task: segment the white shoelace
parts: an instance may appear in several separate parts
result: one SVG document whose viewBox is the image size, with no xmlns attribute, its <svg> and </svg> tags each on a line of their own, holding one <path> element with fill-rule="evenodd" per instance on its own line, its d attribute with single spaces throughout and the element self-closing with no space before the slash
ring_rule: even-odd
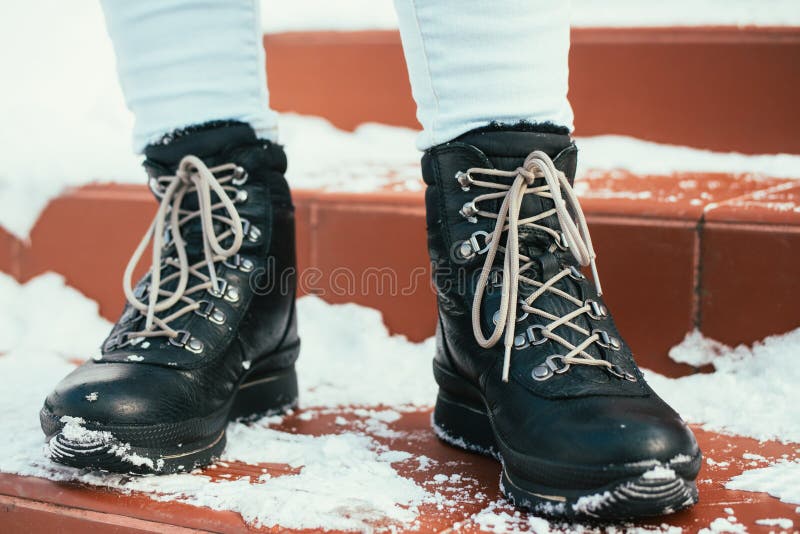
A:
<svg viewBox="0 0 800 534">
<path fill-rule="evenodd" d="M 179 333 L 168 325 L 171 321 L 200 308 L 200 303 L 189 296 L 208 289 L 219 293 L 221 287 L 216 272 L 216 263 L 235 255 L 241 247 L 244 235 L 242 221 L 228 192 L 236 194 L 238 189 L 230 185 L 242 170 L 234 164 L 225 164 L 210 168 L 198 157 L 187 155 L 181 161 L 175 176 L 160 176 L 155 182 L 154 192 L 160 197 L 160 204 L 153 221 L 127 264 L 123 278 L 123 288 L 128 302 L 146 317 L 144 329 L 138 332 L 128 332 L 128 338 L 164 336 L 175 338 Z M 182 227 L 197 217 L 201 219 L 203 260 L 191 265 L 187 261 L 186 243 L 181 232 Z M 152 257 L 147 301 L 140 300 L 134 292 L 132 284 L 133 273 L 148 245 L 152 240 Z M 169 229 L 176 254 L 164 258 L 164 264 L 177 270 L 161 279 L 165 227 Z M 186 194 L 197 194 L 198 210 L 181 209 Z M 157 313 L 170 309 L 180 301 L 186 304 L 166 317 L 157 317 Z M 219 234 L 215 234 L 214 221 L 223 222 L 225 229 Z M 177 286 L 172 292 L 162 286 L 178 278 Z M 225 249 L 220 243 L 233 235 L 233 243 Z M 189 287 L 190 274 L 201 281 Z M 219 198 L 218 202 L 212 204 L 212 191 Z M 214 173 L 231 172 L 218 178 Z M 223 207 L 225 214 L 214 213 Z"/>
<path fill-rule="evenodd" d="M 464 189 L 472 185 L 498 191 L 476 196 L 461 212 L 468 217 L 482 216 L 496 219 L 494 230 L 486 237 L 486 258 L 477 284 L 472 311 L 472 321 L 475 338 L 482 348 L 491 348 L 504 336 L 504 356 L 502 380 L 508 382 L 511 359 L 511 352 L 515 342 L 519 285 L 521 281 L 537 288 L 530 296 L 519 301 L 523 312 L 547 319 L 549 322 L 538 329 L 543 340 L 550 339 L 566 348 L 568 353 L 559 357 L 564 365 L 557 372 L 565 372 L 571 364 L 601 366 L 613 370 L 615 366 L 608 361 L 595 358 L 585 350 L 591 343 L 609 341 L 602 331 L 589 331 L 572 321 L 581 315 L 594 312 L 593 301 L 583 301 L 555 287 L 555 283 L 575 272 L 570 268 L 565 268 L 543 283 L 520 274 L 533 266 L 533 260 L 519 252 L 519 227 L 534 228 L 550 235 L 554 241 L 550 251 L 555 250 L 557 242 L 564 242 L 580 266 L 590 265 L 598 296 L 602 291 L 595 262 L 596 256 L 583 212 L 572 188 L 563 172 L 556 169 L 550 157 L 542 151 L 535 151 L 528 156 L 522 166 L 513 171 L 479 168 L 472 168 L 456 176 Z M 485 289 L 498 251 L 504 254 L 501 300 L 494 329 L 489 337 L 484 337 L 481 326 L 481 307 Z M 560 296 L 578 307 L 562 318 L 532 306 L 545 291 Z M 555 207 L 531 217 L 520 219 L 520 210 L 524 195 L 536 195 L 552 200 Z M 575 346 L 553 331 L 560 326 L 566 326 L 586 336 L 586 340 Z M 498 214 L 482 210 L 477 207 L 478 202 L 503 198 Z M 475 180 L 472 175 L 485 175 L 514 178 L 511 185 Z M 536 222 L 556 214 L 561 232 Z M 507 235 L 505 247 L 500 244 L 504 231 Z M 544 178 L 544 184 L 535 186 L 536 179 Z M 575 216 L 575 221 L 570 214 L 570 208 Z"/>
</svg>

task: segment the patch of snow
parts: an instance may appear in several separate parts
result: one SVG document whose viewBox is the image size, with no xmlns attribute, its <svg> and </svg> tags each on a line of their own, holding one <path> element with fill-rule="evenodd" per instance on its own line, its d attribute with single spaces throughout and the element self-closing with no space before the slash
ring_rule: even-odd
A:
<svg viewBox="0 0 800 534">
<path fill-rule="evenodd" d="M 132 355 L 128 355 L 126 359 L 129 361 L 134 362 L 139 362 L 144 361 L 144 357 L 139 355 L 131 354 Z"/>
<path fill-rule="evenodd" d="M 685 363 L 697 367 L 713 363 L 714 358 L 730 351 L 730 347 L 704 336 L 696 329 L 686 334 L 681 343 L 671 348 L 668 354 L 671 359 L 679 363 Z"/>
<path fill-rule="evenodd" d="M 90 402 L 93 402 L 97 401 L 98 397 L 98 392 L 91 392 L 85 396 L 85 399 Z"/>
<path fill-rule="evenodd" d="M 485 508 L 476 514 L 471 520 L 480 527 L 481 531 L 496 533 L 506 533 L 526 531 L 532 532 L 536 534 L 548 534 L 555 531 L 559 531 L 562 529 L 554 530 L 549 522 L 545 519 L 531 515 L 522 515 L 517 512 L 509 512 L 507 503 L 503 501 L 493 501 Z"/>
<path fill-rule="evenodd" d="M 0 300 L 3 304 L 0 314 L 0 354 L 13 350 L 37 352 L 46 351 L 58 354 L 65 359 L 84 359 L 98 352 L 100 345 L 111 329 L 111 324 L 98 315 L 98 305 L 75 289 L 66 285 L 63 276 L 53 273 L 45 273 L 21 284 L 7 274 L 0 273 Z"/>
<path fill-rule="evenodd" d="M 334 435 L 313 436 L 278 431 L 268 425 L 281 422 L 281 417 L 265 418 L 253 424 L 231 423 L 228 429 L 228 444 L 221 462 L 284 463 L 299 470 L 294 474 L 248 480 L 213 480 L 205 476 L 185 474 L 156 477 L 134 477 L 72 469 L 50 461 L 37 416 L 43 400 L 56 382 L 75 368 L 60 352 L 60 339 L 41 335 L 31 327 L 47 317 L 49 332 L 71 332 L 73 342 L 65 342 L 70 360 L 86 354 L 89 345 L 95 345 L 108 333 L 109 325 L 97 317 L 97 305 L 64 284 L 60 277 L 49 273 L 22 285 L 0 274 L 0 286 L 4 305 L 0 310 L 0 325 L 13 325 L 28 336 L 2 336 L 5 354 L 0 357 L 0 373 L 5 387 L 0 388 L 0 434 L 16 436 L 0 445 L 0 471 L 113 488 L 124 492 L 143 491 L 160 500 L 174 500 L 221 510 L 236 510 L 251 524 L 289 528 L 367 530 L 376 524 L 410 524 L 415 520 L 419 505 L 436 498 L 425 487 L 399 475 L 393 465 L 407 461 L 414 470 L 422 463 L 405 451 L 388 449 L 362 433 L 346 432 Z M 433 351 L 429 344 L 413 344 L 400 337 L 388 335 L 378 312 L 353 306 L 331 306 L 315 298 L 305 298 L 297 306 L 302 317 L 319 325 L 304 332 L 303 361 L 322 370 L 305 372 L 305 389 L 301 394 L 318 405 L 363 404 L 373 408 L 352 408 L 352 414 L 368 424 L 385 425 L 400 419 L 402 406 L 427 405 L 436 397 L 428 365 Z M 84 419 L 66 417 L 64 437 L 74 442 L 110 445 L 110 451 L 131 464 L 159 466 L 132 451 L 129 444 L 119 443 L 110 433 L 86 429 Z M 380 373 L 387 361 L 397 361 L 397 374 Z M 351 380 L 354 370 L 374 383 L 364 387 L 363 380 Z M 387 401 L 397 406 L 391 409 L 374 407 Z M 347 364 L 350 372 L 339 372 L 336 367 Z M 374 357 L 362 356 L 368 348 L 375 352 Z M 59 314 L 48 315 L 48 309 L 57 309 Z M 41 308 L 42 301 L 52 304 Z"/>
<path fill-rule="evenodd" d="M 641 477 L 648 480 L 673 480 L 677 477 L 675 471 L 669 468 L 661 466 L 657 466 L 645 472 Z"/>
<path fill-rule="evenodd" d="M 776 526 L 787 531 L 792 528 L 794 524 L 793 520 L 786 518 L 766 518 L 756 520 L 756 524 L 766 526 Z"/>
<path fill-rule="evenodd" d="M 766 492 L 786 503 L 800 504 L 800 460 L 790 461 L 784 460 L 766 467 L 748 470 L 739 475 L 732 478 L 725 486 L 730 489 L 761 492 Z"/>
<path fill-rule="evenodd" d="M 752 437 L 761 440 L 775 439 L 785 442 L 800 442 L 800 390 L 797 386 L 800 381 L 800 368 L 795 360 L 800 348 L 800 328 L 781 335 L 771 336 L 750 346 L 719 349 L 714 343 L 714 358 L 709 358 L 716 372 L 708 374 L 696 374 L 676 379 L 670 379 L 650 371 L 646 372 L 647 380 L 656 391 L 688 421 L 702 424 L 708 429 Z"/>
<path fill-rule="evenodd" d="M 800 26 L 800 11 L 793 0 L 763 0 L 757 3 L 747 0 L 672 0 L 656 3 L 633 0 L 607 0 L 603 2 L 588 0 L 572 0 L 572 27 L 639 27 L 702 26 L 714 25 L 723 26 Z"/>
<path fill-rule="evenodd" d="M 605 492 L 583 496 L 578 499 L 572 507 L 575 512 L 591 515 L 595 511 L 601 508 L 614 500 L 614 496 L 608 491 Z"/>
<path fill-rule="evenodd" d="M 390 336 L 379 311 L 352 304 L 329 304 L 314 295 L 298 299 L 298 326 L 303 345 L 302 354 L 297 363 L 298 375 L 301 388 L 300 401 L 304 407 L 370 405 L 400 406 L 404 405 L 429 406 L 436 397 L 436 385 L 429 370 L 430 362 L 435 350 L 433 338 L 418 344 L 409 342 L 405 337 L 397 335 Z M 395 417 L 390 412 L 379 417 Z"/>
<path fill-rule="evenodd" d="M 735 522 L 735 517 L 732 522 L 730 518 L 717 518 L 710 523 L 709 527 L 700 529 L 697 534 L 708 534 L 729 533 L 744 534 L 748 531 L 744 525 Z"/>
<path fill-rule="evenodd" d="M 656 4 L 642 2 L 635 0 L 608 0 L 599 3 L 591 0 L 572 0 L 572 27 L 650 27 L 723 25 L 738 26 L 800 26 L 800 15 L 793 0 L 766 0 L 757 4 L 747 0 L 673 0 Z M 319 31 L 330 30 L 341 31 L 387 29 L 397 29 L 398 21 L 391 0 L 340 0 L 335 3 L 323 3 L 313 0 L 301 0 L 288 3 L 282 0 L 262 0 L 262 27 L 266 33 L 277 33 L 293 31 Z"/>
<path fill-rule="evenodd" d="M 25 238 L 48 202 L 66 187 L 98 180 L 103 181 L 145 183 L 137 158 L 131 152 L 130 134 L 134 120 L 127 109 L 117 80 L 113 50 L 106 32 L 99 2 L 87 0 L 70 2 L 55 0 L 37 0 L 9 5 L 0 21 L 0 62 L 8 72 L 14 72 L 14 83 L 4 83 L 0 89 L 0 116 L 4 117 L 0 131 L 0 146 L 4 147 L 0 170 L 0 224 L 21 238 Z"/>
<path fill-rule="evenodd" d="M 749 174 L 789 178 L 800 178 L 800 156 L 788 154 L 762 155 L 748 155 L 732 152 L 717 152 L 681 146 L 650 142 L 626 136 L 612 135 L 602 135 L 589 137 L 577 137 L 576 142 L 579 149 L 578 176 L 583 176 L 592 170 L 610 170 L 617 169 L 626 170 L 638 175 L 668 175 L 677 172 L 716 172 L 738 174 Z"/>
</svg>

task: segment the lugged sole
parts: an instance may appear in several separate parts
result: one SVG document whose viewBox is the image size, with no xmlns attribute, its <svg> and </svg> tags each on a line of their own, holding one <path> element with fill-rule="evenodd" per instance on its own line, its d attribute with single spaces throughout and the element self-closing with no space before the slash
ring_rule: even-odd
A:
<svg viewBox="0 0 800 534">
<path fill-rule="evenodd" d="M 461 399 L 440 388 L 432 418 L 432 425 L 437 436 L 448 445 L 495 458 L 502 464 L 500 483 L 501 491 L 512 504 L 535 513 L 557 518 L 576 519 L 609 520 L 631 519 L 664 515 L 692 506 L 699 498 L 694 478 L 679 476 L 658 478 L 643 472 L 634 476 L 622 478 L 599 488 L 566 491 L 560 488 L 548 487 L 518 479 L 509 473 L 503 460 L 501 450 L 495 440 L 491 419 L 485 410 L 471 399 Z M 641 471 L 651 470 L 655 465 L 649 465 Z"/>
<path fill-rule="evenodd" d="M 298 395 L 297 375 L 293 366 L 285 369 L 246 378 L 239 387 L 236 394 L 222 411 L 205 418 L 218 428 L 202 439 L 189 443 L 176 443 L 174 438 L 164 435 L 163 441 L 159 439 L 160 426 L 123 428 L 119 431 L 109 431 L 95 425 L 87 425 L 87 431 L 77 437 L 63 430 L 64 425 L 43 409 L 42 419 L 55 429 L 48 437 L 48 449 L 51 460 L 73 467 L 93 469 L 126 474 L 165 474 L 190 471 L 195 468 L 207 465 L 220 456 L 226 445 L 225 427 L 230 420 L 283 413 L 296 406 Z M 134 440 L 124 441 L 116 436 L 115 432 L 119 434 L 148 436 L 148 442 L 158 442 L 158 446 L 135 446 Z"/>
</svg>

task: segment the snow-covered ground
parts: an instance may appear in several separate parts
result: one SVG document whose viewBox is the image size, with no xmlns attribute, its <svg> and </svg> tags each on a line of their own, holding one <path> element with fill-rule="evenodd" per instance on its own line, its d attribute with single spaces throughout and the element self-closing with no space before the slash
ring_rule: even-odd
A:
<svg viewBox="0 0 800 534">
<path fill-rule="evenodd" d="M 6 72 L 14 72 L 14 82 L 0 85 L 0 225 L 24 240 L 46 204 L 66 187 L 97 181 L 144 184 L 139 158 L 131 154 L 129 138 L 133 122 L 117 83 L 112 50 L 96 0 L 38 0 L 17 3 L 0 18 L 0 61 Z M 286 144 L 290 163 L 288 177 L 294 187 L 366 192 L 391 185 L 408 189 L 421 188 L 413 130 L 366 124 L 352 133 L 339 131 L 322 119 L 288 114 L 281 119 L 281 140 Z M 660 145 L 617 135 L 578 139 L 581 150 L 580 173 L 593 169 L 626 169 L 636 173 L 665 174 L 677 171 L 754 173 L 778 177 L 800 177 L 800 156 L 786 155 L 744 156 Z M 607 2 L 575 1 L 575 10 L 578 22 L 614 15 L 627 17 L 625 25 L 648 20 L 672 24 L 677 20 L 709 22 L 714 14 L 721 23 L 800 24 L 800 11 L 795 0 L 772 0 L 768 2 L 675 0 L 656 4 L 617 0 L 618 8 L 612 9 Z M 394 16 L 389 0 L 353 0 L 331 3 L 303 0 L 295 2 L 268 1 L 263 13 L 272 15 L 273 29 L 310 28 L 390 27 Z"/>
<path fill-rule="evenodd" d="M 572 27 L 646 27 L 719 25 L 738 26 L 800 26 L 800 10 L 794 0 L 764 0 L 757 2 L 750 0 L 670 0 L 656 3 L 637 0 L 572 0 Z M 392 0 L 349 0 L 333 2 L 322 2 L 318 0 L 298 0 L 288 3 L 284 0 L 262 0 L 262 26 L 266 33 L 311 30 L 340 30 L 389 29 L 398 28 Z"/>
<path fill-rule="evenodd" d="M 329 305 L 315 297 L 303 297 L 298 304 L 300 332 L 304 346 L 298 365 L 301 386 L 302 418 L 314 418 L 335 408 L 357 422 L 344 430 L 315 436 L 278 430 L 282 418 L 273 416 L 251 424 L 233 423 L 228 428 L 228 446 L 222 461 L 286 464 L 297 472 L 275 478 L 263 473 L 257 480 L 217 480 L 194 474 L 136 478 L 80 471 L 53 464 L 46 457 L 37 414 L 43 399 L 60 378 L 74 368 L 74 361 L 92 356 L 111 325 L 98 316 L 97 305 L 64 283 L 61 277 L 50 272 L 22 285 L 0 273 L 0 405 L 0 435 L 16 437 L 0 442 L 0 471 L 110 487 L 124 492 L 141 491 L 159 500 L 172 500 L 239 512 L 249 523 L 296 528 L 336 528 L 361 530 L 377 523 L 413 526 L 422 505 L 447 505 L 444 493 L 450 480 L 425 458 L 380 444 L 374 436 L 391 436 L 388 425 L 407 413 L 431 405 L 436 391 L 429 367 L 434 342 L 412 343 L 402 337 L 389 335 L 378 312 L 353 304 Z M 758 438 L 800 443 L 800 368 L 794 360 L 800 347 L 800 328 L 785 335 L 772 337 L 750 348 L 729 349 L 694 334 L 672 353 L 695 362 L 706 361 L 705 347 L 713 347 L 715 373 L 671 379 L 648 372 L 648 379 L 657 391 L 687 419 L 711 429 Z M 800 454 L 769 464 L 753 453 L 756 467 L 730 480 L 729 488 L 768 492 L 785 501 L 800 504 Z M 471 519 L 485 529 L 500 532 L 522 527 L 545 533 L 550 528 L 544 519 L 526 515 L 513 516 L 498 501 Z M 398 468 L 411 465 L 427 468 L 425 481 L 421 482 L 399 475 Z M 391 373 L 386 373 L 386 362 L 391 362 Z"/>
</svg>

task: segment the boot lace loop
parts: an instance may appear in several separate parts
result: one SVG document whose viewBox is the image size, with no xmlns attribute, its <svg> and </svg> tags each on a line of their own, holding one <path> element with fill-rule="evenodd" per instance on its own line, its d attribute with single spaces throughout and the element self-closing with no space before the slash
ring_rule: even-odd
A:
<svg viewBox="0 0 800 534">
<path fill-rule="evenodd" d="M 550 367 L 557 366 L 550 361 L 554 358 L 561 359 L 561 366 L 556 368 L 556 373 L 566 372 L 572 364 L 605 367 L 616 374 L 620 373 L 611 362 L 594 357 L 585 350 L 592 344 L 598 342 L 607 346 L 610 340 L 608 334 L 601 330 L 589 331 L 572 321 L 583 314 L 594 314 L 598 305 L 592 301 L 585 302 L 554 286 L 565 277 L 580 273 L 573 267 L 567 267 L 547 280 L 540 282 L 522 274 L 535 264 L 532 259 L 519 252 L 519 228 L 526 227 L 539 230 L 552 237 L 551 253 L 558 247 L 568 249 L 581 266 L 590 266 L 598 295 L 603 294 L 595 261 L 596 256 L 583 212 L 576 196 L 564 173 L 556 169 L 550 157 L 542 151 L 534 151 L 526 158 L 522 166 L 513 171 L 482 168 L 471 168 L 456 177 L 466 190 L 472 185 L 497 191 L 476 196 L 469 205 L 467 215 L 474 217 L 481 216 L 496 219 L 494 229 L 486 238 L 485 259 L 477 284 L 472 310 L 472 322 L 475 339 L 482 348 L 492 348 L 504 337 L 504 356 L 502 380 L 508 382 L 512 350 L 516 339 L 517 303 L 525 314 L 532 314 L 548 320 L 548 324 L 532 326 L 540 340 L 550 339 L 567 349 L 567 355 L 553 355 L 547 360 Z M 495 315 L 495 325 L 489 337 L 484 336 L 481 324 L 481 307 L 484 294 L 498 251 L 503 253 L 503 272 L 501 290 L 500 309 Z M 533 306 L 536 300 L 547 291 L 576 304 L 577 309 L 561 317 Z M 536 195 L 552 200 L 554 207 L 531 217 L 520 219 L 520 209 L 525 195 Z M 587 336 L 576 346 L 553 331 L 562 325 Z M 503 199 L 497 214 L 477 207 L 481 201 Z M 482 175 L 513 178 L 511 185 L 474 179 L 474 175 Z M 528 298 L 519 299 L 519 285 L 521 281 L 537 288 Z M 560 231 L 537 222 L 556 214 Z M 506 237 L 504 246 L 500 243 L 505 232 Z M 542 186 L 535 183 L 543 178 Z"/>
<path fill-rule="evenodd" d="M 217 278 L 216 263 L 234 256 L 242 245 L 244 235 L 243 222 L 228 193 L 237 194 L 236 180 L 244 170 L 232 163 L 209 168 L 199 157 L 188 155 L 182 159 L 174 176 L 162 176 L 153 181 L 151 186 L 161 201 L 153 221 L 135 250 L 124 271 L 123 282 L 124 293 L 129 304 L 146 317 L 142 331 L 125 333 L 128 338 L 166 336 L 177 341 L 187 333 L 170 328 L 169 323 L 186 314 L 200 309 L 203 302 L 190 298 L 192 294 L 205 290 L 220 294 L 226 284 Z M 199 217 L 202 237 L 202 259 L 194 264 L 189 263 L 182 227 Z M 133 273 L 151 242 L 152 244 L 150 278 L 146 300 L 134 292 L 132 281 Z M 185 197 L 191 194 L 197 195 L 197 209 L 189 210 L 181 207 Z M 185 305 L 165 317 L 158 317 L 159 313 L 170 309 L 180 302 Z M 162 278 L 162 268 L 170 266 L 175 271 Z M 177 286 L 171 291 L 163 287 L 177 278 Z M 174 252 L 164 257 L 165 248 L 168 244 L 174 247 Z M 220 233 L 215 233 L 214 222 L 221 222 L 223 228 Z M 221 242 L 233 236 L 230 246 L 224 247 Z M 165 229 L 169 232 L 171 243 L 165 243 Z M 200 281 L 189 286 L 190 276 Z M 214 203 L 213 192 L 218 199 Z"/>
</svg>

